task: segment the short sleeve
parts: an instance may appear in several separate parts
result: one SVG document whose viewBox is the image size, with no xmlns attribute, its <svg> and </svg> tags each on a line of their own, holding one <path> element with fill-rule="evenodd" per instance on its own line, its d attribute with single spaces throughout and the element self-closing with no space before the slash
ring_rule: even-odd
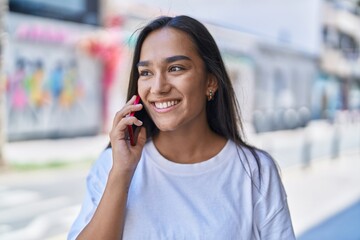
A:
<svg viewBox="0 0 360 240">
<path fill-rule="evenodd" d="M 109 172 L 112 166 L 112 156 L 111 149 L 106 149 L 99 157 L 96 161 L 89 173 L 86 179 L 86 192 L 85 197 L 82 204 L 80 212 L 72 226 L 69 232 L 68 236 L 68 240 L 72 240 L 76 239 L 79 234 L 91 220 L 99 203 L 104 192 Z"/>
<path fill-rule="evenodd" d="M 293 240 L 297 239 L 295 238 L 289 211 L 288 206 L 286 202 L 284 202 L 282 207 L 271 216 L 265 224 L 265 225 L 261 226 L 260 231 L 260 239 L 269 240 Z"/>
<path fill-rule="evenodd" d="M 290 240 L 295 239 L 293 228 L 287 201 L 287 196 L 280 177 L 277 166 L 271 158 L 263 154 L 260 154 L 261 162 L 260 173 L 261 171 L 261 181 L 259 198 L 254 207 L 255 218 L 254 219 L 256 227 L 256 234 L 260 240 Z"/>
</svg>

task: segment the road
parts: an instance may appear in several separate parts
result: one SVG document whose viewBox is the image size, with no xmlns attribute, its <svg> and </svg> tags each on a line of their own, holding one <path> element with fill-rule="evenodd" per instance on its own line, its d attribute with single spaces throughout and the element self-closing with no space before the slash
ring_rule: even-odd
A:
<svg viewBox="0 0 360 240">
<path fill-rule="evenodd" d="M 4 174 L 0 175 L 0 239 L 5 240 L 39 240 L 50 239 L 56 236 L 63 235 L 61 239 L 65 239 L 64 233 L 68 231 L 70 226 L 79 210 L 85 189 L 85 179 L 88 168 L 81 169 L 64 169 Z"/>
<path fill-rule="evenodd" d="M 304 233 L 298 237 L 298 240 L 312 240 L 316 239 L 337 240 L 360 240 L 360 227 L 359 229 L 360 221 L 360 200 L 355 203 L 319 224 Z"/>
</svg>

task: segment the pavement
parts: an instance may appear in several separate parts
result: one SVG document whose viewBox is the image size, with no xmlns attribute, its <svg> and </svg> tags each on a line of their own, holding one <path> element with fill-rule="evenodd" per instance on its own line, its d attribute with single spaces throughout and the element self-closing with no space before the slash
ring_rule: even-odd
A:
<svg viewBox="0 0 360 240">
<path fill-rule="evenodd" d="M 62 139 L 50 139 L 27 141 L 22 141 L 6 143 L 4 147 L 4 158 L 8 165 L 44 165 L 58 163 L 70 164 L 72 163 L 86 161 L 95 159 L 107 145 L 109 141 L 108 135 L 102 135 Z"/>
<path fill-rule="evenodd" d="M 348 214 L 350 208 L 357 212 L 360 196 L 360 123 L 329 124 L 323 121 L 317 121 L 310 124 L 306 128 L 289 131 L 281 131 L 269 133 L 256 134 L 249 132 L 247 141 L 270 152 L 278 163 L 280 167 L 283 181 L 288 197 L 288 201 L 293 222 L 294 229 L 298 239 L 304 240 L 311 239 L 338 239 L 335 234 L 328 238 L 313 238 L 317 234 L 331 230 L 341 234 L 341 230 L 334 226 L 337 220 L 346 221 L 346 226 L 353 226 L 360 223 L 360 215 Z M 9 165 L 34 164 L 48 164 L 52 162 L 59 162 L 71 164 L 78 162 L 91 161 L 95 159 L 108 143 L 108 135 L 98 135 L 100 136 L 53 140 L 42 140 L 7 143 L 4 150 L 6 160 Z M 66 232 L 50 239 L 54 240 L 66 238 Z M 352 231 L 357 235 L 345 239 L 360 239 L 360 232 Z M 16 180 L 16 174 L 5 170 L 0 173 L 13 176 Z"/>
<path fill-rule="evenodd" d="M 90 164 L 81 166 L 79 165 L 68 167 L 40 169 L 28 171 L 8 171 L 0 173 L 0 240 L 35 240 L 58 239 L 65 239 L 71 225 L 79 212 L 85 192 L 85 180 Z"/>
</svg>

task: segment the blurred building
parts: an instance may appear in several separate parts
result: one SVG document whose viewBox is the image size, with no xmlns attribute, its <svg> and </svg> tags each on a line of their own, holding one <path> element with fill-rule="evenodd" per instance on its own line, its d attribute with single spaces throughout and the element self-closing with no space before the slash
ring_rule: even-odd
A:
<svg viewBox="0 0 360 240">
<path fill-rule="evenodd" d="M 80 44 L 84 38 L 98 29 L 101 22 L 101 17 L 98 0 L 72 0 L 66 1 L 36 0 L 9 0 L 9 9 L 5 17 L 5 27 L 6 33 L 4 53 L 4 66 L 3 73 L 6 83 L 6 130 L 9 141 L 39 138 L 53 138 L 97 134 L 101 129 L 102 125 L 101 102 L 102 98 L 101 85 L 102 65 L 100 61 L 84 50 Z"/>
<path fill-rule="evenodd" d="M 171 1 L 154 0 L 149 4 L 144 0 L 136 0 L 126 4 L 117 1 L 117 8 L 124 18 L 134 23 L 128 25 L 135 29 L 144 24 L 155 16 L 166 14 L 172 15 L 185 14 L 196 17 L 207 25 L 221 48 L 236 90 L 239 101 L 243 109 L 242 115 L 245 120 L 253 125 L 256 132 L 271 131 L 285 129 L 292 129 L 305 126 L 309 120 L 327 119 L 331 122 L 342 116 L 347 115 L 358 122 L 360 109 L 359 75 L 360 73 L 359 52 L 359 0 L 314 0 L 294 1 L 290 3 L 286 0 L 274 0 L 262 2 L 247 0 L 236 2 L 229 0 L 225 0 L 221 2 L 199 0 L 193 2 L 190 6 L 182 1 L 175 0 Z M 204 5 L 208 6 L 206 11 L 199 11 Z"/>
<path fill-rule="evenodd" d="M 323 42 L 322 51 L 320 55 L 320 72 L 321 76 L 315 84 L 313 96 L 314 96 L 313 103 L 315 118 L 334 118 L 336 113 L 340 111 L 347 113 L 348 117 L 353 118 L 357 118 L 360 111 L 360 1 L 342 0 L 329 0 L 323 2 L 323 21 L 322 34 Z"/>
<path fill-rule="evenodd" d="M 261 5 L 248 1 L 237 3 L 226 1 L 220 5 L 215 1 L 209 1 L 207 11 L 198 11 L 203 5 L 204 1 L 195 1 L 191 7 L 177 1 L 172 1 L 171 10 L 167 8 L 163 1 L 156 1 L 151 4 L 139 0 L 128 4 L 122 4 L 117 0 L 118 5 L 111 7 L 109 13 L 114 15 L 114 9 L 119 9 L 118 13 L 125 19 L 123 28 L 133 31 L 146 23 L 155 16 L 163 14 L 165 8 L 168 15 L 186 14 L 193 16 L 203 22 L 207 26 L 217 42 L 223 55 L 241 107 L 243 120 L 253 126 L 254 131 L 261 132 L 296 128 L 305 126 L 311 119 L 312 103 L 312 87 L 318 75 L 318 60 L 321 35 L 321 22 L 315 22 L 320 15 L 319 6 L 319 1 L 312 1 L 296 2 L 295 6 L 286 4 L 273 4 L 268 2 Z M 304 14 L 312 13 L 306 22 L 302 21 Z M 280 21 L 287 23 L 282 26 L 272 24 Z M 296 14 L 299 18 L 291 20 L 291 14 Z M 218 12 L 219 8 L 223 9 L 222 14 Z M 278 15 L 279 19 L 275 19 L 274 14 Z M 305 25 L 299 29 L 299 24 Z M 257 21 L 251 21 L 251 17 Z"/>
<path fill-rule="evenodd" d="M 258 36 L 226 28 L 212 24 L 207 24 L 207 26 L 216 39 L 221 50 L 242 111 L 242 117 L 245 122 L 252 124 L 255 131 L 260 132 L 288 129 L 292 129 L 305 126 L 310 119 L 311 99 L 311 94 L 309 89 L 311 89 L 318 72 L 316 56 L 310 54 L 304 51 L 296 50 L 277 42 L 265 40 Z"/>
</svg>

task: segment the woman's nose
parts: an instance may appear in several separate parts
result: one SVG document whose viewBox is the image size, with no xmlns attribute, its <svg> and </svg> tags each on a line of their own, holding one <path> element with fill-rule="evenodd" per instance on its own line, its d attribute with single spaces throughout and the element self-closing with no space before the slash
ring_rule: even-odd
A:
<svg viewBox="0 0 360 240">
<path fill-rule="evenodd" d="M 166 75 L 162 73 L 157 73 L 154 78 L 154 81 L 152 85 L 151 86 L 151 93 L 156 94 L 161 94 L 166 93 L 170 91 L 171 87 L 168 81 L 167 80 Z"/>
</svg>

